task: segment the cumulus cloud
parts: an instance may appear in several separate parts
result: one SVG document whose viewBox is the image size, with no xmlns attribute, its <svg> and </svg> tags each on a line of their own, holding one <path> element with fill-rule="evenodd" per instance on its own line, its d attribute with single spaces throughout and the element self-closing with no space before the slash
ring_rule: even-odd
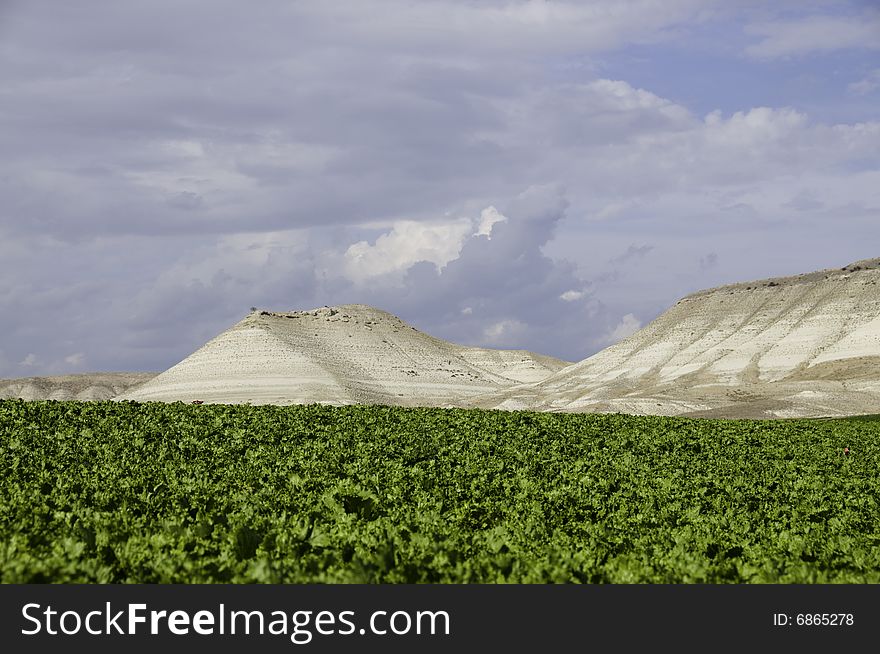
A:
<svg viewBox="0 0 880 654">
<path fill-rule="evenodd" d="M 467 217 L 451 222 L 438 224 L 401 221 L 395 223 L 391 231 L 381 235 L 371 244 L 366 241 L 360 241 L 349 246 L 343 256 L 344 272 L 349 279 L 357 283 L 365 282 L 375 277 L 405 271 L 413 264 L 421 261 L 433 263 L 440 269 L 459 255 L 465 238 L 472 233 L 473 223 Z M 490 230 L 483 232 L 485 217 L 477 234 L 489 234 Z M 491 231 L 491 221 L 487 226 Z"/>
<path fill-rule="evenodd" d="M 869 150 L 880 143 L 880 122 L 835 125 L 813 124 L 805 113 L 789 108 L 756 107 L 746 111 L 738 111 L 726 118 L 719 110 L 708 114 L 701 123 L 677 130 L 657 130 L 639 139 L 616 143 L 614 156 L 604 161 L 604 170 L 590 171 L 600 179 L 606 179 L 614 191 L 639 190 L 644 198 L 646 191 L 705 188 L 707 184 L 717 188 L 735 188 L 747 184 L 766 186 L 770 178 L 788 178 L 796 171 L 827 170 L 846 161 L 872 155 Z M 625 212 L 640 211 L 644 205 L 630 205 Z"/>
<path fill-rule="evenodd" d="M 489 206 L 481 211 L 478 227 L 474 235 L 482 235 L 491 239 L 492 228 L 494 224 L 508 220 L 505 216 L 501 215 L 494 206 Z"/>
<path fill-rule="evenodd" d="M 479 219 L 472 219 L 472 232 L 462 243 L 458 255 L 441 266 L 425 260 L 410 263 L 398 284 L 363 286 L 356 291 L 338 289 L 337 297 L 348 297 L 386 308 L 438 336 L 462 343 L 537 349 L 565 358 L 578 358 L 588 347 L 589 330 L 584 329 L 589 312 L 596 307 L 586 303 L 575 308 L 560 296 L 572 289 L 584 286 L 571 263 L 552 259 L 541 252 L 565 217 L 567 204 L 563 190 L 554 184 L 532 187 L 499 203 L 497 209 L 478 211 L 482 221 L 487 215 L 504 218 L 492 224 L 491 239 L 479 230 Z M 560 338 L 550 344 L 544 336 L 551 327 Z"/>
</svg>

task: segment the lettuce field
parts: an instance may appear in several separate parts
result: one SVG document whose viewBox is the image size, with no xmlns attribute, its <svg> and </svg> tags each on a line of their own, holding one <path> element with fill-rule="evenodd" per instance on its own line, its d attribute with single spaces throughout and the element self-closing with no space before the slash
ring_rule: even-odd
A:
<svg viewBox="0 0 880 654">
<path fill-rule="evenodd" d="M 0 400 L 0 579 L 4 582 L 201 583 L 300 582 L 747 583 L 880 582 L 880 422 L 851 420 L 731 421 L 602 415 L 372 407 L 187 405 L 119 402 L 32 402 Z"/>
</svg>

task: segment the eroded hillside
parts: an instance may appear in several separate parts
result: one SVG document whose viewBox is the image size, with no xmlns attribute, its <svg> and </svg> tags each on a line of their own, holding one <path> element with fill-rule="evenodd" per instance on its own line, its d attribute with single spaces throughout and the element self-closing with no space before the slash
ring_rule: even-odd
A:
<svg viewBox="0 0 880 654">
<path fill-rule="evenodd" d="M 344 305 L 290 313 L 254 312 L 176 365 L 135 391 L 123 394 L 119 399 L 175 401 L 238 402 L 286 404 L 315 402 L 337 404 L 363 403 L 414 406 L 467 406 L 473 397 L 527 381 L 539 380 L 563 368 L 567 362 L 522 351 L 505 351 L 459 346 L 425 334 L 390 314 L 364 305 Z"/>
<path fill-rule="evenodd" d="M 616 412 L 673 415 L 684 414 L 732 417 L 800 417 L 880 412 L 880 259 L 871 259 L 839 269 L 714 288 L 685 297 L 663 315 L 632 336 L 537 383 L 506 390 L 480 402 L 484 406 L 513 409 Z"/>
</svg>

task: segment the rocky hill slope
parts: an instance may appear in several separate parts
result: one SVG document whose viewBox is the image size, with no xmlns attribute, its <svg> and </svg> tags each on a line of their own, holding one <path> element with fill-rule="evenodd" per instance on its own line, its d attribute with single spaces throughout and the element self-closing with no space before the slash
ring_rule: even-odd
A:
<svg viewBox="0 0 880 654">
<path fill-rule="evenodd" d="M 535 382 L 563 368 L 568 363 L 523 351 L 506 351 L 460 346 L 426 335 L 391 314 L 365 305 L 344 305 L 290 313 L 254 312 L 182 361 L 134 391 L 123 393 L 118 399 L 174 401 L 287 404 L 316 402 L 338 404 L 358 403 L 415 406 L 468 406 L 473 397 L 525 382 Z"/>
<path fill-rule="evenodd" d="M 502 390 L 478 401 L 483 407 L 564 411 L 591 411 L 729 417 L 799 417 L 880 413 L 880 259 L 871 259 L 837 269 L 789 277 L 742 283 L 702 291 L 685 297 L 664 314 L 632 336 L 537 383 Z"/>
</svg>

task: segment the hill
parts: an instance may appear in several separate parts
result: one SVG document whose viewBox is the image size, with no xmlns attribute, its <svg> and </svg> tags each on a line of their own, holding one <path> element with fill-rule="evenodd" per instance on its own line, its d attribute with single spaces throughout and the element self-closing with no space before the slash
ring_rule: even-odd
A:
<svg viewBox="0 0 880 654">
<path fill-rule="evenodd" d="M 480 401 L 481 406 L 514 409 L 611 412 L 739 418 L 800 417 L 880 413 L 880 259 L 870 259 L 838 269 L 713 288 L 687 296 L 636 334 L 539 382 L 501 391 Z"/>
<path fill-rule="evenodd" d="M 54 376 L 7 379 L 0 379 L 0 398 L 18 398 L 28 400 L 99 400 L 110 399 L 155 377 L 157 373 L 119 372 L 115 373 L 90 373 Z"/>
<path fill-rule="evenodd" d="M 525 382 L 535 382 L 565 367 L 566 362 L 524 351 L 509 351 L 460 346 L 429 336 L 389 313 L 364 305 L 343 305 L 288 313 L 254 312 L 204 345 L 187 358 L 139 388 L 122 394 L 118 399 L 231 403 L 278 404 L 323 403 L 336 404 L 383 404 L 413 406 L 468 406 L 473 397 Z"/>
</svg>

